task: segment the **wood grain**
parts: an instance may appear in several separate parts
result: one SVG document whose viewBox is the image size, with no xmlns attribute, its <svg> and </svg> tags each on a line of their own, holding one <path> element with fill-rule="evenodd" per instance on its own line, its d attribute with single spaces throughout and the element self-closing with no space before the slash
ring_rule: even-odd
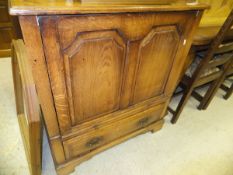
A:
<svg viewBox="0 0 233 175">
<path fill-rule="evenodd" d="M 95 155 L 103 151 L 112 147 L 125 141 L 138 135 L 148 132 L 148 131 L 155 132 L 159 130 L 163 127 L 164 121 L 163 119 L 160 120 L 146 127 L 140 129 L 136 131 L 124 136 L 119 138 L 116 140 L 94 150 L 88 154 L 85 155 L 69 161 L 57 167 L 57 171 L 58 175 L 67 175 L 71 173 L 75 170 L 75 166 L 76 166 L 85 161 L 91 158 Z"/>
<path fill-rule="evenodd" d="M 69 94 L 74 107 L 71 111 L 74 110 L 74 124 L 77 122 L 82 122 L 86 119 L 115 111 L 119 109 L 119 105 L 121 93 L 121 87 L 123 75 L 124 61 L 126 45 L 121 37 L 116 31 L 100 31 L 96 32 L 81 33 L 68 49 L 66 49 L 65 54 L 66 73 L 68 81 L 70 80 L 70 84 L 67 84 Z"/>
<path fill-rule="evenodd" d="M 110 123 L 101 127 L 96 127 L 96 129 L 91 132 L 88 133 L 71 139 L 63 142 L 64 146 L 64 147 L 67 158 L 68 159 L 78 156 L 82 155 L 91 151 L 108 143 L 112 142 L 112 141 L 130 133 L 141 128 L 146 127 L 152 123 L 155 122 L 160 119 L 161 114 L 164 108 L 164 104 L 160 104 L 158 105 L 153 107 L 149 109 L 135 115 L 130 116 L 118 121 L 119 122 Z M 114 134 L 110 131 L 113 131 L 114 129 Z"/>
<path fill-rule="evenodd" d="M 161 129 L 166 109 L 181 73 L 191 44 L 193 35 L 202 15 L 203 9 L 207 7 L 206 5 L 187 6 L 186 4 L 155 5 L 121 5 L 117 6 L 105 5 L 81 5 L 75 2 L 69 7 L 60 1 L 53 1 L 53 8 L 50 1 L 30 2 L 30 0 L 20 1 L 12 0 L 10 11 L 14 14 L 29 15 L 29 16 L 20 16 L 20 21 L 26 45 L 29 52 L 33 75 L 36 85 L 48 133 L 52 153 L 58 174 L 68 174 L 79 164 L 98 153 L 127 139 L 147 131 L 154 131 Z M 44 14 L 37 16 L 30 16 L 36 14 Z M 34 5 L 34 10 L 29 9 Z"/>
<path fill-rule="evenodd" d="M 39 100 L 43 113 L 44 118 L 46 125 L 46 127 L 49 137 L 60 136 L 60 131 L 58 125 L 57 119 L 57 115 L 53 103 L 54 105 L 51 89 L 45 61 L 43 48 L 40 31 L 37 24 L 37 20 L 35 16 L 23 17 L 22 15 L 19 20 L 21 26 L 24 39 L 26 48 L 28 53 L 29 63 L 31 67 L 33 79 L 35 83 L 38 96 Z M 62 146 L 58 147 L 52 143 L 50 143 L 52 150 L 56 150 L 56 154 L 54 156 L 55 163 L 59 163 L 64 162 L 65 158 L 64 159 L 64 154 Z M 62 141 L 59 141 L 60 146 Z"/>
<path fill-rule="evenodd" d="M 184 2 L 176 2 L 164 5 L 157 5 L 155 0 L 155 4 L 143 4 L 143 3 L 134 5 L 130 4 L 113 5 L 103 4 L 83 4 L 78 1 L 61 1 L 57 0 L 53 1 L 45 0 L 10 0 L 10 6 L 9 10 L 11 15 L 34 15 L 57 14 L 78 14 L 109 13 L 132 12 L 141 12 L 170 11 L 182 11 L 199 10 L 203 10 L 209 7 L 206 3 L 199 3 L 196 5 L 188 5 Z"/>
<path fill-rule="evenodd" d="M 222 26 L 225 21 L 227 17 L 230 13 L 233 7 L 233 0 L 199 0 L 200 3 L 205 3 L 210 5 L 210 8 L 204 11 L 203 18 L 202 18 L 200 23 L 200 27 L 218 27 Z"/>
<path fill-rule="evenodd" d="M 164 89 L 172 66 L 180 39 L 180 36 L 175 26 L 164 26 L 160 27 L 157 27 L 151 30 L 149 34 L 142 40 L 139 47 L 138 60 L 138 65 L 134 90 L 133 95 L 133 103 L 137 103 L 146 99 L 154 97 L 164 93 Z"/>
<path fill-rule="evenodd" d="M 16 101 L 17 115 L 25 150 L 31 175 L 40 175 L 42 166 L 42 131 L 41 116 L 40 109 L 37 97 L 35 86 L 33 79 L 31 75 L 31 71 L 30 66 L 28 62 L 28 58 L 24 44 L 22 40 L 14 40 L 12 46 L 12 67 L 14 83 Z"/>
<path fill-rule="evenodd" d="M 186 28 L 188 19 L 190 24 L 197 18 L 192 11 L 186 14 L 182 12 L 176 13 L 171 12 L 167 13 L 133 14 L 74 16 L 50 17 L 44 17 L 38 18 L 42 28 L 42 36 L 51 84 L 54 99 L 60 127 L 63 135 L 70 132 L 72 127 L 76 127 L 78 123 L 83 123 L 115 111 L 124 109 L 130 106 L 148 99 L 157 97 L 162 95 L 167 96 L 171 90 L 170 88 L 175 88 L 176 83 L 171 84 L 171 81 L 167 84 L 168 79 L 173 75 L 173 82 L 178 78 L 176 74 L 171 74 L 170 71 L 177 69 L 182 64 L 177 61 L 182 59 L 178 53 L 182 53 L 182 50 L 187 48 L 183 46 L 182 39 L 188 37 L 189 32 Z M 183 36 L 179 34 L 183 31 Z M 155 74 L 151 76 L 151 71 Z M 164 43 L 159 45 L 156 43 Z"/>
</svg>

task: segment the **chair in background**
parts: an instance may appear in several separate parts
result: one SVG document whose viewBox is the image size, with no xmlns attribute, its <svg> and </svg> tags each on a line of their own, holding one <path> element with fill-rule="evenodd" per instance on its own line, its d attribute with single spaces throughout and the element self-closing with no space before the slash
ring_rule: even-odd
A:
<svg viewBox="0 0 233 175">
<path fill-rule="evenodd" d="M 206 101 L 204 105 L 204 108 L 207 108 L 210 103 L 215 95 L 217 91 L 219 88 L 219 87 L 227 93 L 222 97 L 227 100 L 231 95 L 233 91 L 233 83 L 231 79 L 229 78 L 233 76 L 233 61 L 231 61 L 231 63 L 225 71 L 224 74 L 225 75 L 221 77 L 217 83 L 217 84 L 214 88 L 208 99 Z M 228 81 L 229 79 L 230 83 L 231 81 L 230 86 L 226 86 L 224 83 L 224 81 Z"/>
<path fill-rule="evenodd" d="M 187 101 L 191 95 L 200 102 L 198 109 L 206 109 L 210 102 L 213 95 L 220 86 L 226 76 L 228 70 L 231 65 L 233 58 L 233 42 L 229 41 L 223 43 L 225 35 L 233 30 L 232 26 L 233 24 L 233 9 L 224 24 L 215 38 L 211 43 L 207 50 L 202 51 L 196 55 L 199 57 L 193 61 L 195 62 L 191 65 L 191 69 L 189 74 L 187 73 L 184 75 L 179 85 L 182 89 L 183 94 L 181 99 L 175 111 L 172 108 L 168 107 L 168 111 L 172 113 L 173 116 L 171 122 L 176 123 Z M 207 91 L 203 97 L 194 89 L 208 83 L 211 84 L 210 85 Z M 193 68 L 193 65 L 196 65 L 195 68 Z"/>
<path fill-rule="evenodd" d="M 232 82 L 230 86 L 231 87 L 229 87 L 224 84 L 224 80 L 231 80 L 227 78 L 230 78 L 233 74 L 233 66 L 232 68 L 233 62 L 233 55 L 231 55 L 231 60 L 230 60 L 228 65 L 224 71 L 223 74 L 218 80 L 211 90 L 208 97 L 202 105 L 202 106 L 199 107 L 199 109 L 207 109 L 207 108 L 211 102 L 217 92 L 217 91 L 219 88 L 224 89 L 224 91 L 227 93 L 222 97 L 227 100 L 231 95 L 232 93 L 233 87 Z M 232 50 L 230 51 L 233 51 L 233 47 Z"/>
</svg>

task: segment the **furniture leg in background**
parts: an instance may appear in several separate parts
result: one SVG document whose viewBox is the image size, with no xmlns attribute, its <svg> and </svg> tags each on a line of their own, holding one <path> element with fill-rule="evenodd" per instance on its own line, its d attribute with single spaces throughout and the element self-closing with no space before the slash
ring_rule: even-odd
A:
<svg viewBox="0 0 233 175">
<path fill-rule="evenodd" d="M 188 99 L 191 95 L 200 102 L 198 109 L 206 109 L 211 100 L 224 79 L 226 72 L 230 65 L 232 60 L 232 54 L 233 50 L 232 43 L 222 43 L 227 33 L 232 33 L 233 16 L 233 12 L 232 10 L 223 26 L 204 54 L 203 58 L 198 62 L 196 67 L 194 71 L 191 71 L 190 75 L 185 74 L 181 81 L 181 87 L 184 87 L 184 92 L 176 110 L 171 109 L 173 108 L 168 107 L 168 111 L 170 111 L 173 116 L 171 122 L 176 123 Z M 210 82 L 210 86 L 204 96 L 202 96 L 194 89 L 200 86 L 205 84 Z M 216 71 L 206 74 L 210 69 L 214 70 Z"/>
</svg>

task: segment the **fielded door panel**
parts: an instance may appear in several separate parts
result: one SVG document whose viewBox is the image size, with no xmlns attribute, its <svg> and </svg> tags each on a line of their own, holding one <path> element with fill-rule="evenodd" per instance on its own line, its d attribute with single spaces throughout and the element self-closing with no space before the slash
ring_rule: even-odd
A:
<svg viewBox="0 0 233 175">
<path fill-rule="evenodd" d="M 161 27 L 157 27 L 153 28 L 150 32 L 140 43 L 138 54 L 138 65 L 136 70 L 135 83 L 133 94 L 133 103 L 135 103 L 163 94 L 165 89 L 164 89 L 172 66 L 179 42 L 180 38 L 179 34 L 177 30 L 176 26 L 163 26 Z"/>
<path fill-rule="evenodd" d="M 179 12 L 170 12 L 168 13 L 147 13 L 82 15 L 66 16 L 40 17 L 39 21 L 41 28 L 49 76 L 60 127 L 62 134 L 69 130 L 73 127 L 113 112 L 121 110 L 138 103 L 158 97 L 170 95 L 176 84 L 174 82 L 178 77 L 179 68 L 182 63 L 181 58 L 182 52 L 184 48 L 182 44 L 184 37 L 189 34 L 187 26 L 187 22 L 194 22 L 195 16 L 194 12 L 187 13 Z"/>
</svg>

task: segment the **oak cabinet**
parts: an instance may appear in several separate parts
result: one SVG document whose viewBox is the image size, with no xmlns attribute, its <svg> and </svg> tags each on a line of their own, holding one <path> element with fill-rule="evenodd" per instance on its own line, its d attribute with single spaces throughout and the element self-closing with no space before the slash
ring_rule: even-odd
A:
<svg viewBox="0 0 233 175">
<path fill-rule="evenodd" d="M 176 70 L 180 65 L 175 62 L 180 59 L 178 52 L 182 48 L 185 37 L 186 20 L 195 20 L 195 16 L 193 11 L 186 15 L 181 12 L 162 14 L 155 13 L 145 14 L 138 13 L 132 14 L 118 14 L 79 16 L 40 17 L 39 21 L 42 33 L 42 40 L 44 44 L 46 61 L 47 63 L 49 76 L 60 128 L 62 133 L 69 132 L 71 128 L 88 121 L 97 119 L 111 113 L 118 112 L 136 104 L 159 97 L 168 97 L 173 90 L 175 85 L 172 81 L 167 81 L 173 77 L 172 71 Z"/>
<path fill-rule="evenodd" d="M 144 132 L 151 131 L 156 131 L 162 128 L 164 115 L 169 101 L 184 65 L 185 58 L 189 50 L 194 32 L 200 20 L 203 10 L 207 6 L 199 4 L 195 6 L 179 5 L 167 6 L 149 5 L 132 6 L 128 5 L 122 6 L 83 6 L 75 3 L 70 6 L 66 6 L 65 10 L 53 8 L 43 9 L 45 6 L 32 11 L 26 7 L 21 11 L 13 5 L 10 10 L 12 14 L 18 14 L 26 46 L 31 58 L 32 71 L 47 130 L 55 164 L 58 174 L 67 174 L 74 170 L 75 166 L 106 149 Z M 46 6 L 51 5 L 46 1 Z"/>
</svg>

